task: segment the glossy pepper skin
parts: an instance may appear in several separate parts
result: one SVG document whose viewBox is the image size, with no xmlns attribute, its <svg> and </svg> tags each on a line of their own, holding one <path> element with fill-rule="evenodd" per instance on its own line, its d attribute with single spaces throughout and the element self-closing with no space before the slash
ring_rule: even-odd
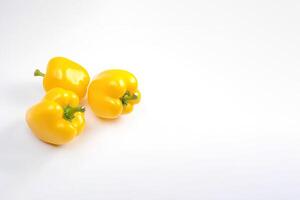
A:
<svg viewBox="0 0 300 200">
<path fill-rule="evenodd" d="M 60 88 L 54 88 L 47 92 L 43 99 L 38 103 L 33 106 L 27 111 L 26 116 L 26 120 L 28 125 L 31 129 L 34 134 L 41 140 L 47 143 L 57 145 L 61 145 L 66 143 L 70 141 L 75 137 L 80 134 L 84 127 L 85 123 L 84 112 L 84 108 L 79 106 L 79 98 L 74 92 L 70 91 Z"/>
<path fill-rule="evenodd" d="M 45 90 L 48 91 L 53 88 L 60 87 L 75 92 L 81 100 L 85 96 L 86 92 L 90 79 L 89 75 L 85 68 L 78 64 L 66 58 L 62 57 L 54 57 L 48 62 L 47 70 L 45 74 L 37 70 L 34 73 L 35 76 L 43 76 L 43 85 Z"/>
<path fill-rule="evenodd" d="M 98 117 L 108 119 L 113 119 L 118 118 L 121 114 L 125 114 L 131 112 L 135 104 L 139 103 L 141 95 L 138 89 L 138 84 L 137 80 L 135 76 L 129 72 L 124 70 L 107 70 L 97 75 L 90 85 L 88 91 L 88 102 L 92 110 Z"/>
</svg>

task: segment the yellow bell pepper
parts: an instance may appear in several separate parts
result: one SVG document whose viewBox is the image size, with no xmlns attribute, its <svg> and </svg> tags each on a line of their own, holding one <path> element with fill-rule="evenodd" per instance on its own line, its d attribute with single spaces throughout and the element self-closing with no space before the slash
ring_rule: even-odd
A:
<svg viewBox="0 0 300 200">
<path fill-rule="evenodd" d="M 133 109 L 134 104 L 139 103 L 141 96 L 140 92 L 137 88 L 138 84 L 137 80 L 134 75 L 127 71 L 123 70 L 107 70 L 97 75 L 90 85 L 88 91 L 88 102 L 92 110 L 97 116 L 101 118 L 112 119 L 118 118 L 122 114 L 130 113 Z"/>
<path fill-rule="evenodd" d="M 26 120 L 28 125 L 31 129 L 34 134 L 41 140 L 47 143 L 57 145 L 61 145 L 66 143 L 73 139 L 76 136 L 80 134 L 83 129 L 85 124 L 84 113 L 85 109 L 79 105 L 79 98 L 74 92 L 70 91 L 60 88 L 54 88 L 47 92 L 43 99 L 38 103 L 29 109 L 26 114 Z"/>
<path fill-rule="evenodd" d="M 81 100 L 85 96 L 86 92 L 90 79 L 89 75 L 85 68 L 74 62 L 66 58 L 62 57 L 54 57 L 49 61 L 46 74 L 43 73 L 37 69 L 34 73 L 35 76 L 40 76 L 44 77 L 43 82 L 44 89 L 47 91 L 51 89 L 56 87 L 60 87 L 75 92 Z"/>
</svg>

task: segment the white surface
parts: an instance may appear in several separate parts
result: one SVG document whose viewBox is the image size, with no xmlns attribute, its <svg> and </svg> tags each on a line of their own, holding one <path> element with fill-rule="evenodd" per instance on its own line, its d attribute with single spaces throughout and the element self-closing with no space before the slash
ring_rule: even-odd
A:
<svg viewBox="0 0 300 200">
<path fill-rule="evenodd" d="M 300 55 L 300 1 L 185 1 L 131 1 L 87 1 L 81 0 L 31 1 L 1 0 L 0 5 L 0 89 L 1 93 L 0 104 L 1 113 L 0 134 L 0 200 L 54 200 L 97 200 L 101 199 L 110 200 L 167 200 L 199 199 L 210 200 L 285 200 L 300 199 Z M 58 55 L 65 56 L 78 62 L 87 68 L 91 76 L 107 68 L 123 68 L 131 71 L 138 77 L 143 98 L 141 104 L 136 107 L 133 113 L 113 122 L 102 121 L 94 117 L 89 108 L 86 113 L 87 125 L 83 134 L 68 145 L 57 148 L 45 144 L 36 139 L 27 127 L 24 118 L 26 109 L 41 99 L 44 94 L 41 79 L 31 76 L 36 66 L 44 71 L 49 58 Z"/>
</svg>

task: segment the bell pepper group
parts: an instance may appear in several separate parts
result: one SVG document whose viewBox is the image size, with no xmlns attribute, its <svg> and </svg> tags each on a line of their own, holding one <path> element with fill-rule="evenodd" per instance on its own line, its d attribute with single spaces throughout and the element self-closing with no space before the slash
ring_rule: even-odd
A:
<svg viewBox="0 0 300 200">
<path fill-rule="evenodd" d="M 47 143 L 55 145 L 60 145 L 65 144 L 77 136 L 83 131 L 85 124 L 85 118 L 84 114 L 85 108 L 79 104 L 84 98 L 87 92 L 89 106 L 95 115 L 100 118 L 109 119 L 115 119 L 119 117 L 123 114 L 130 113 L 133 109 L 134 105 L 140 102 L 141 95 L 138 89 L 138 83 L 136 77 L 131 73 L 127 71 L 114 69 L 101 72 L 95 78 L 89 85 L 90 77 L 86 69 L 80 65 L 69 59 L 62 57 L 55 57 L 50 60 L 45 74 L 38 70 L 34 71 L 34 76 L 43 76 L 43 86 L 46 92 L 42 100 L 30 108 L 26 114 L 26 120 L 29 127 L 37 138 Z"/>
</svg>

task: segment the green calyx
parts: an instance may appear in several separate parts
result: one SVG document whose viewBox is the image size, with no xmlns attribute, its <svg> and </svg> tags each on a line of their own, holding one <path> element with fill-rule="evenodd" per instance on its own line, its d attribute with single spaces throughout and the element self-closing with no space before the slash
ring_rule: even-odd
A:
<svg viewBox="0 0 300 200">
<path fill-rule="evenodd" d="M 125 106 L 127 105 L 129 100 L 134 100 L 138 98 L 135 94 L 130 94 L 129 90 L 128 92 L 127 90 L 125 93 L 120 99 L 124 107 Z"/>
<path fill-rule="evenodd" d="M 71 121 L 75 116 L 73 115 L 77 112 L 85 112 L 85 108 L 80 106 L 76 107 L 72 107 L 69 105 L 65 107 L 64 106 L 64 111 L 63 118 L 68 121 Z"/>
<path fill-rule="evenodd" d="M 39 76 L 43 77 L 46 75 L 43 73 L 38 69 L 37 68 L 34 72 L 34 76 Z"/>
</svg>

